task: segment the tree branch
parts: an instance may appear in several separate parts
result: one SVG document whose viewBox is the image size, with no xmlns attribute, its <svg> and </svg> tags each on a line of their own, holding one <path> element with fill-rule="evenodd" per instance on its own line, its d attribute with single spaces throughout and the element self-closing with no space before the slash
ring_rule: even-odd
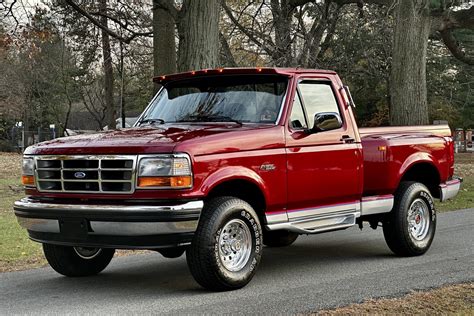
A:
<svg viewBox="0 0 474 316">
<path fill-rule="evenodd" d="M 233 67 L 238 67 L 227 40 L 222 33 L 223 32 L 219 32 L 219 38 L 221 50 L 221 56 L 226 66 Z"/>
<path fill-rule="evenodd" d="M 474 30 L 474 5 L 468 9 L 464 9 L 453 11 L 448 11 L 441 19 L 439 22 L 440 16 L 433 17 L 440 23 L 436 24 L 434 23 L 437 27 L 437 29 L 444 43 L 454 57 L 463 62 L 470 65 L 474 65 L 474 56 L 468 56 L 464 50 L 459 46 L 458 42 L 453 34 L 453 30 L 458 29 L 467 29 Z"/>
<path fill-rule="evenodd" d="M 113 22 L 117 24 L 122 28 L 128 32 L 132 33 L 133 34 L 138 34 L 135 36 L 148 36 L 153 34 L 153 32 L 152 31 L 148 32 L 136 32 L 132 30 L 129 29 L 128 26 L 117 18 L 114 17 L 100 12 L 90 12 L 90 14 L 94 16 L 105 17 Z"/>
<path fill-rule="evenodd" d="M 257 37 L 257 36 L 246 28 L 236 19 L 231 10 L 227 5 L 225 0 L 221 0 L 222 9 L 223 8 L 227 15 L 237 28 L 243 33 L 253 42 L 264 50 L 270 56 L 274 54 L 274 48 L 273 50 L 274 45 L 272 41 L 269 39 L 261 38 L 261 42 Z"/>
<path fill-rule="evenodd" d="M 103 30 L 108 34 L 114 38 L 124 43 L 128 44 L 135 38 L 139 36 L 143 36 L 151 34 L 149 32 L 141 33 L 137 33 L 133 32 L 131 36 L 127 37 L 123 37 L 101 23 L 88 12 L 87 11 L 83 9 L 72 0 L 65 0 L 65 2 L 71 6 L 74 10 L 86 18 L 93 24 Z"/>
<path fill-rule="evenodd" d="M 452 29 L 450 29 L 446 30 L 440 31 L 440 34 L 443 41 L 446 46 L 455 58 L 465 63 L 470 65 L 474 65 L 474 56 L 467 56 L 463 49 L 459 46 L 457 41 L 452 33 Z"/>
</svg>

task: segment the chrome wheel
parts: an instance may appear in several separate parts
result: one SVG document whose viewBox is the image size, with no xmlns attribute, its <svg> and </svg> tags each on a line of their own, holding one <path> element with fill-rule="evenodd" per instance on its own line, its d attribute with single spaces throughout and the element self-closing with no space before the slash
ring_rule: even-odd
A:
<svg viewBox="0 0 474 316">
<path fill-rule="evenodd" d="M 219 235 L 219 245 L 218 243 L 219 258 L 223 266 L 228 270 L 233 272 L 238 271 L 244 268 L 250 258 L 252 247 L 252 241 L 250 229 L 241 219 L 233 219 L 224 226 Z"/>
<path fill-rule="evenodd" d="M 428 206 L 424 200 L 417 198 L 412 203 L 408 211 L 407 217 L 408 223 L 409 234 L 414 240 L 419 241 L 423 240 L 427 235 L 429 231 L 430 225 L 430 214 Z"/>
<path fill-rule="evenodd" d="M 102 249 L 100 248 L 80 247 L 73 247 L 74 250 L 77 255 L 83 259 L 89 260 L 94 258 L 98 256 L 102 251 Z"/>
</svg>

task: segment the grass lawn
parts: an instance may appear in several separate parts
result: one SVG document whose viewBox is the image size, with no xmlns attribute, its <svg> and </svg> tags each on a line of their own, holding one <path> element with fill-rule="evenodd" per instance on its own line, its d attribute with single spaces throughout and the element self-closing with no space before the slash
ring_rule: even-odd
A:
<svg viewBox="0 0 474 316">
<path fill-rule="evenodd" d="M 445 202 L 441 203 L 436 203 L 437 210 L 442 212 L 447 211 L 456 210 L 474 207 L 474 153 L 464 153 L 462 154 L 456 154 L 455 161 L 456 161 L 455 168 L 455 175 L 458 176 L 463 177 L 464 180 L 462 184 L 461 189 L 459 193 L 453 200 L 449 200 Z"/>
<path fill-rule="evenodd" d="M 28 239 L 26 231 L 20 227 L 13 213 L 12 203 L 23 196 L 23 191 L 20 184 L 21 156 L 17 154 L 10 154 L 0 153 L 0 272 L 25 269 L 44 265 L 46 262 L 42 255 L 41 245 Z"/>
</svg>

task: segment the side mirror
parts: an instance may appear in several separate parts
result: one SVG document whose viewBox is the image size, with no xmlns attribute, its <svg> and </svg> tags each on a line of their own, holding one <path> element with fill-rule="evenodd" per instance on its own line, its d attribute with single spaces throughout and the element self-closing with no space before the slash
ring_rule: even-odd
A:
<svg viewBox="0 0 474 316">
<path fill-rule="evenodd" d="M 338 113 L 332 112 L 321 112 L 323 113 L 319 113 L 315 114 L 314 119 L 314 123 L 312 129 L 309 131 L 312 133 L 331 130 L 336 129 L 342 127 L 342 121 Z"/>
</svg>

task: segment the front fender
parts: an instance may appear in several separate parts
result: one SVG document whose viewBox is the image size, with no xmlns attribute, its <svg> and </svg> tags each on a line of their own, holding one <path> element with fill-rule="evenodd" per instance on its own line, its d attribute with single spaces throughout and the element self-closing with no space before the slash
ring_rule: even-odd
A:
<svg viewBox="0 0 474 316">
<path fill-rule="evenodd" d="M 259 174 L 252 169 L 240 166 L 228 166 L 219 169 L 214 172 L 207 177 L 203 182 L 201 188 L 201 192 L 206 196 L 214 188 L 220 184 L 228 181 L 237 180 L 243 180 L 248 181 L 258 186 L 264 195 L 266 201 L 268 198 L 268 189 L 265 183 Z"/>
</svg>

